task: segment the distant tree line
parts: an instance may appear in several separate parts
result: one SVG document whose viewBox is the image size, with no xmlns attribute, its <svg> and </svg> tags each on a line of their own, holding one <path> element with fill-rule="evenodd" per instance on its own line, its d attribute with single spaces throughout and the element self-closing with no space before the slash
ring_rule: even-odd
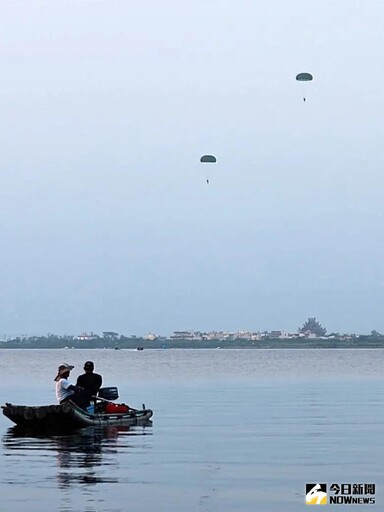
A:
<svg viewBox="0 0 384 512">
<path fill-rule="evenodd" d="M 310 338 L 300 337 L 289 339 L 280 339 L 267 338 L 260 340 L 239 339 L 235 340 L 176 340 L 165 338 L 150 340 L 138 336 L 98 337 L 88 340 L 80 340 L 68 335 L 60 336 L 52 334 L 45 336 L 19 337 L 6 341 L 0 342 L 0 348 L 47 349 L 71 348 L 80 349 L 104 348 L 109 349 L 136 349 L 141 347 L 151 349 L 182 348 L 255 348 L 323 348 L 384 347 L 384 335 L 374 330 L 369 335 L 349 336 L 332 333 L 332 337 L 322 338 Z"/>
</svg>

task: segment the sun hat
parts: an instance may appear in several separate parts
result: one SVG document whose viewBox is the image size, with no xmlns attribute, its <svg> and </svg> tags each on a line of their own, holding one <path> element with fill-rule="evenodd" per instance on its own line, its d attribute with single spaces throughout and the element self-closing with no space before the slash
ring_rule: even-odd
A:
<svg viewBox="0 0 384 512">
<path fill-rule="evenodd" d="M 62 375 L 66 373 L 71 371 L 74 367 L 65 363 L 58 367 L 58 373 L 54 380 L 54 381 L 58 381 Z"/>
</svg>

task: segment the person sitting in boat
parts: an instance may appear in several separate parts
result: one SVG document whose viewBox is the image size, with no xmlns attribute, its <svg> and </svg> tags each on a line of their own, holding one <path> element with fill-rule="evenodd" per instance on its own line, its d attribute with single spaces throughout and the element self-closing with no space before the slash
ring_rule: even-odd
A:
<svg viewBox="0 0 384 512">
<path fill-rule="evenodd" d="M 76 385 L 83 388 L 89 395 L 89 402 L 92 397 L 96 396 L 98 392 L 102 385 L 102 376 L 94 372 L 94 364 L 91 360 L 84 363 L 84 369 L 85 373 L 79 376 L 77 379 Z"/>
<path fill-rule="evenodd" d="M 54 380 L 56 383 L 56 396 L 60 404 L 70 400 L 76 404 L 80 407 L 85 409 L 89 403 L 88 394 L 85 390 L 71 384 L 68 379 L 70 371 L 75 367 L 64 363 L 58 367 L 58 373 Z"/>
</svg>

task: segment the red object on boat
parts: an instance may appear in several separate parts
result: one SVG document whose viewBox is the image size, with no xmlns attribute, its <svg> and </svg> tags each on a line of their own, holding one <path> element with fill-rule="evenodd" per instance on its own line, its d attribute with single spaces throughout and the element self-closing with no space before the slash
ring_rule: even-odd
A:
<svg viewBox="0 0 384 512">
<path fill-rule="evenodd" d="M 128 412 L 129 408 L 127 405 L 123 404 L 121 404 L 107 403 L 105 407 L 105 412 L 108 413 L 124 413 Z"/>
</svg>

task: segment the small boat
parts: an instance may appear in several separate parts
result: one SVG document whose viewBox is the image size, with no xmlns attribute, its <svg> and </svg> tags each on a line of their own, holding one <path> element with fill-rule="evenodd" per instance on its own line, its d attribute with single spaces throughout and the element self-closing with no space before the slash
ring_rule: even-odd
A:
<svg viewBox="0 0 384 512">
<path fill-rule="evenodd" d="M 8 403 L 2 406 L 3 414 L 19 427 L 25 428 L 38 431 L 55 431 L 66 432 L 84 428 L 91 426 L 130 426 L 151 424 L 150 419 L 153 415 L 153 411 L 145 408 L 144 403 L 142 410 L 133 409 L 127 406 L 111 405 L 116 407 L 107 408 L 91 413 L 79 407 L 70 400 L 59 405 L 34 406 L 16 405 Z"/>
<path fill-rule="evenodd" d="M 16 424 L 17 426 L 31 430 L 58 431 L 65 432 L 85 428 L 91 426 L 124 426 L 143 425 L 148 423 L 153 414 L 152 410 L 146 408 L 144 403 L 141 410 L 134 409 L 124 404 L 116 404 L 112 402 L 119 398 L 118 387 L 105 387 L 100 389 L 97 396 L 92 397 L 93 401 L 92 405 L 86 410 L 80 407 L 70 400 L 57 405 L 35 406 L 16 405 L 9 403 L 2 406 L 3 414 Z"/>
</svg>

